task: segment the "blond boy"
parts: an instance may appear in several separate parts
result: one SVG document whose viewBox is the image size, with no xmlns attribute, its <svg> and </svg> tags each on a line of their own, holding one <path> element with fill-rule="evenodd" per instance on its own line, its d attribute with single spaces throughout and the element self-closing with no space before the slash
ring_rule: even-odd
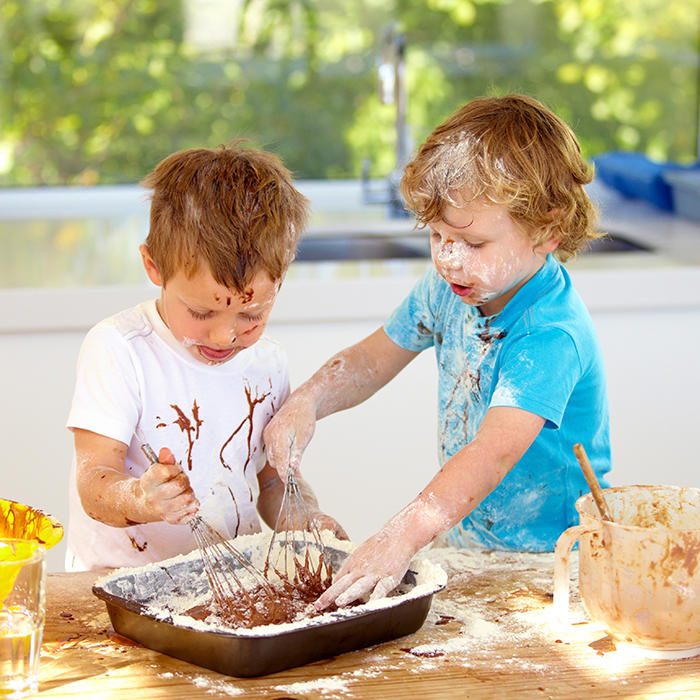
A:
<svg viewBox="0 0 700 700">
<path fill-rule="evenodd" d="M 588 489 L 571 447 L 582 442 L 600 479 L 610 468 L 608 405 L 602 356 L 591 319 L 558 259 L 564 261 L 597 236 L 594 210 L 583 188 L 593 177 L 572 132 L 559 118 L 533 99 L 513 94 L 503 98 L 483 98 L 467 104 L 430 135 L 406 170 L 400 187 L 419 224 L 429 229 L 434 268 L 424 276 L 384 326 L 356 345 L 341 352 L 296 391 L 264 432 L 270 463 L 282 473 L 297 467 L 319 417 L 359 404 L 391 380 L 423 350 L 434 346 L 438 362 L 440 470 L 423 491 L 349 558 L 332 587 L 316 603 L 320 609 L 334 601 L 341 606 L 372 591 L 375 598 L 384 595 L 399 583 L 413 554 L 442 534 L 450 544 L 533 551 L 552 550 L 560 532 L 577 520 L 573 502 Z"/>
</svg>

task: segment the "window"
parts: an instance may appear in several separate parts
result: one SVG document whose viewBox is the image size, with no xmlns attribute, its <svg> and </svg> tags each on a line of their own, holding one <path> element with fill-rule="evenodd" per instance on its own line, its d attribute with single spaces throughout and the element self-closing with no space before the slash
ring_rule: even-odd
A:
<svg viewBox="0 0 700 700">
<path fill-rule="evenodd" d="M 0 287 L 135 283 L 144 280 L 136 246 L 144 239 L 148 213 L 135 185 L 164 157 L 182 148 L 210 146 L 240 138 L 279 154 L 298 180 L 349 181 L 364 173 L 383 187 L 402 155 L 420 143 L 434 126 L 471 98 L 490 93 L 525 92 L 541 99 L 573 127 L 587 156 L 615 149 L 637 150 L 659 160 L 694 162 L 697 158 L 700 11 L 693 0 L 281 0 L 4 0 L 0 5 L 0 189 Z M 404 69 L 401 84 L 408 103 L 389 104 L 398 58 Z M 368 208 L 351 212 L 366 219 Z"/>
<path fill-rule="evenodd" d="M 319 0 L 314 4 L 296 0 L 45 0 L 6 0 L 0 7 L 0 32 L 5 58 L 0 76 L 0 184 L 6 186 L 136 183 L 162 158 L 175 150 L 243 138 L 280 154 L 299 179 L 357 178 L 365 162 L 373 176 L 384 177 L 395 167 L 395 107 L 381 104 L 377 89 L 377 63 L 385 30 L 392 22 L 405 38 L 409 136 L 414 145 L 464 101 L 487 92 L 523 91 L 542 99 L 574 127 L 588 155 L 619 148 L 643 151 L 654 158 L 692 161 L 697 154 L 698 52 L 700 13 L 694 0 L 433 0 L 421 4 L 405 0 Z"/>
</svg>

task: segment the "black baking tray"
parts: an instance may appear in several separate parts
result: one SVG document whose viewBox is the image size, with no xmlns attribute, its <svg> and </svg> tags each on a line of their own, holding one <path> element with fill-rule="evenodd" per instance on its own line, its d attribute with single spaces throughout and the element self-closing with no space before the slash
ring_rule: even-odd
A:
<svg viewBox="0 0 700 700">
<path fill-rule="evenodd" d="M 417 631 L 425 620 L 431 605 L 433 593 L 444 587 L 444 578 L 421 588 L 420 594 L 411 592 L 418 582 L 416 571 L 409 570 L 395 596 L 382 601 L 380 608 L 375 604 L 363 605 L 307 620 L 303 625 L 279 626 L 279 632 L 271 633 L 272 627 L 263 627 L 251 630 L 205 630 L 186 627 L 152 614 L 149 605 L 185 587 L 189 594 L 192 585 L 199 586 L 204 578 L 199 557 L 186 560 L 178 558 L 140 569 L 124 569 L 99 580 L 92 589 L 94 594 L 104 601 L 115 632 L 148 648 L 220 673 L 237 677 L 259 677 L 318 661 L 401 637 Z M 348 553 L 326 546 L 326 556 L 336 571 Z"/>
</svg>

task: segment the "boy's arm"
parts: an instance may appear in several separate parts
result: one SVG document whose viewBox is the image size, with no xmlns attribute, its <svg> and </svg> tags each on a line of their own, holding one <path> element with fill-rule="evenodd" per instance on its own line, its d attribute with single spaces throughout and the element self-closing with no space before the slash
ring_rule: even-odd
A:
<svg viewBox="0 0 700 700">
<path fill-rule="evenodd" d="M 282 504 L 285 487 L 276 470 L 267 463 L 257 476 L 260 486 L 260 493 L 257 506 L 258 511 L 263 520 L 273 531 L 276 527 Z M 348 540 L 347 534 L 338 522 L 320 510 L 316 496 L 308 483 L 297 474 L 297 482 L 303 499 L 310 515 L 319 530 L 331 530 L 338 539 Z M 280 529 L 285 529 L 285 522 L 279 522 Z"/>
<path fill-rule="evenodd" d="M 488 410 L 474 439 L 447 461 L 421 494 L 393 518 L 376 534 L 363 543 L 343 566 L 336 581 L 317 601 L 316 606 L 323 609 L 335 601 L 342 606 L 362 597 L 374 589 L 373 598 L 383 597 L 399 583 L 414 555 L 437 536 L 462 520 L 495 488 L 530 446 L 546 422 L 542 417 L 518 408 L 496 407 Z"/>
<path fill-rule="evenodd" d="M 164 520 L 172 524 L 180 524 L 196 513 L 199 505 L 190 486 L 188 478 L 177 464 L 171 452 L 166 447 L 160 450 L 159 463 L 153 464 L 139 479 L 125 474 L 125 460 L 127 444 L 90 431 L 76 428 L 74 433 L 77 467 L 76 475 L 77 489 L 85 512 L 93 519 L 114 527 L 128 527 L 133 525 Z"/>
<path fill-rule="evenodd" d="M 306 382 L 296 389 L 268 424 L 263 432 L 269 462 L 284 478 L 288 469 L 297 470 L 303 453 L 314 434 L 316 421 L 333 413 L 356 406 L 370 397 L 398 374 L 418 353 L 404 349 L 390 339 L 381 327 L 365 339 L 335 355 Z"/>
</svg>

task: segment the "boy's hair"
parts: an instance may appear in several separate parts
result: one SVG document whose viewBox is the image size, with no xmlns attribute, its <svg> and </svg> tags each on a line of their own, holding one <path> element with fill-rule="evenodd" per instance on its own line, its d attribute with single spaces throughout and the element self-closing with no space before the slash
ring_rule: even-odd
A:
<svg viewBox="0 0 700 700">
<path fill-rule="evenodd" d="M 514 221 L 523 225 L 536 248 L 554 235 L 560 235 L 562 240 L 554 254 L 564 262 L 598 236 L 596 211 L 582 186 L 592 181 L 593 169 L 581 156 L 580 147 L 571 129 L 558 117 L 534 99 L 516 94 L 498 98 L 479 98 L 465 105 L 430 134 L 412 162 L 407 165 L 400 187 L 408 206 L 423 226 L 442 217 L 445 205 L 463 206 L 465 190 L 474 199 L 483 197 L 496 204 L 505 205 Z"/>
<path fill-rule="evenodd" d="M 203 263 L 208 265 L 215 282 L 242 293 L 255 275 L 264 269 L 273 281 L 281 280 L 294 257 L 298 240 L 307 224 L 309 201 L 292 186 L 290 173 L 276 156 L 235 143 L 215 149 L 193 149 L 180 151 L 166 158 L 141 182 L 142 186 L 152 191 L 149 232 L 146 243 L 164 284 L 181 269 L 189 280 Z"/>
</svg>

